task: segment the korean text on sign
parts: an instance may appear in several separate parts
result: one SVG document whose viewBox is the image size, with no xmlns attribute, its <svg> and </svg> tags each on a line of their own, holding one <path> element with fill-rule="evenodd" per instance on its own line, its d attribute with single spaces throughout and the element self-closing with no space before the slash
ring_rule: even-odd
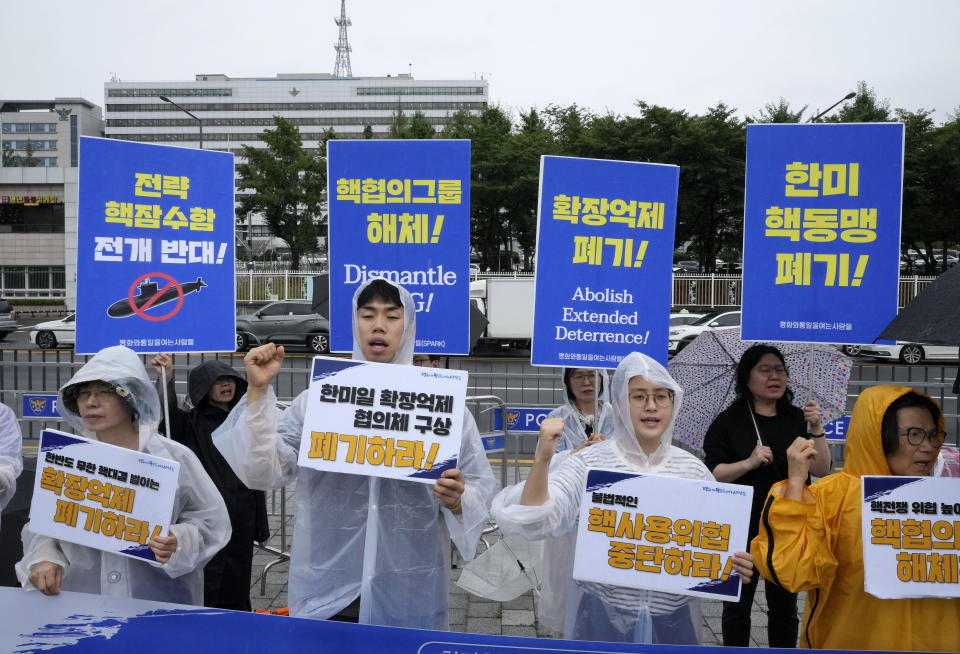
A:
<svg viewBox="0 0 960 654">
<path fill-rule="evenodd" d="M 339 360 L 319 357 L 314 360 L 314 371 L 300 454 L 300 464 L 321 469 L 431 482 L 458 457 L 466 377 L 462 372 L 353 361 L 348 365 Z"/>
<path fill-rule="evenodd" d="M 152 537 L 166 533 L 180 464 L 143 453 L 77 437 L 52 430 L 44 430 L 41 436 L 39 464 L 31 507 L 31 528 L 38 533 L 107 551 L 152 561 L 154 557 L 147 544 Z"/>
<path fill-rule="evenodd" d="M 872 342 L 896 312 L 903 146 L 903 125 L 879 124 L 749 125 L 745 200 L 743 308 L 742 330 L 744 339 L 850 343 Z"/>
<path fill-rule="evenodd" d="M 575 579 L 639 588 L 645 588 L 732 600 L 739 596 L 739 579 L 733 567 L 733 552 L 744 547 L 752 494 L 742 486 L 646 475 L 629 475 L 621 472 L 589 470 L 582 504 L 574 573 Z"/>
</svg>

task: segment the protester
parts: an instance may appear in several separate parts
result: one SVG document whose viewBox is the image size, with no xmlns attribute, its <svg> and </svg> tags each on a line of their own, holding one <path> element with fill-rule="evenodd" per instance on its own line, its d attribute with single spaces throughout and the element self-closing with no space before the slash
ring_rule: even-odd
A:
<svg viewBox="0 0 960 654">
<path fill-rule="evenodd" d="M 168 388 L 167 396 L 171 438 L 190 448 L 198 458 L 223 498 L 230 517 L 232 533 L 229 543 L 204 567 L 204 606 L 243 611 L 251 611 L 250 588 L 254 541 L 264 542 L 270 537 L 264 492 L 248 489 L 238 478 L 213 444 L 212 435 L 246 391 L 247 382 L 228 365 L 219 359 L 205 361 L 189 372 L 188 379 L 188 392 L 193 408 L 186 412 L 178 406 L 174 380 L 174 368 L 171 357 L 159 352 L 151 362 L 158 375 L 165 369 Z"/>
<path fill-rule="evenodd" d="M 13 411 L 4 404 L 0 404 L 0 511 L 4 508 L 14 495 L 16 490 L 16 480 L 22 471 L 22 438 L 20 428 Z"/>
<path fill-rule="evenodd" d="M 503 533 L 533 539 L 575 535 L 578 527 L 581 499 L 589 467 L 713 481 L 711 474 L 697 457 L 671 445 L 672 430 L 684 393 L 661 364 L 640 353 L 633 353 L 621 361 L 613 376 L 611 398 L 614 428 L 608 439 L 569 456 L 552 468 L 550 463 L 565 426 L 561 419 L 545 419 L 541 425 L 539 447 L 527 482 L 504 489 L 494 499 L 492 512 Z M 565 569 L 550 569 L 553 587 L 565 589 L 564 637 L 569 639 L 670 644 L 698 644 L 701 618 L 698 600 L 689 596 L 573 580 L 572 563 Z M 752 576 L 752 560 L 746 552 L 736 552 L 733 565 L 745 580 Z"/>
<path fill-rule="evenodd" d="M 613 419 L 611 407 L 607 401 L 607 391 L 606 387 L 607 375 L 606 370 L 598 371 L 599 383 L 599 399 L 596 391 L 595 370 L 586 368 L 565 368 L 563 378 L 565 393 L 564 403 L 552 411 L 547 417 L 563 419 L 564 423 L 564 432 L 557 445 L 557 452 L 576 449 L 603 440 L 603 434 L 611 432 L 613 426 Z M 599 420 L 595 414 L 599 411 Z"/>
<path fill-rule="evenodd" d="M 864 591 L 861 509 L 861 475 L 930 476 L 945 436 L 943 412 L 931 398 L 904 386 L 878 386 L 863 390 L 854 407 L 846 439 L 846 460 L 843 470 L 805 487 L 811 465 L 820 455 L 812 441 L 797 439 L 788 449 L 789 479 L 774 486 L 765 500 L 762 528 L 750 547 L 761 574 L 793 592 L 808 591 L 801 640 L 802 646 L 810 648 L 876 650 L 956 651 L 960 640 L 960 599 L 880 599 Z M 951 502 L 957 498 L 942 498 Z"/>
<path fill-rule="evenodd" d="M 608 401 L 608 379 L 606 370 L 596 371 L 599 378 L 599 399 L 595 391 L 594 370 L 585 368 L 565 368 L 563 378 L 565 394 L 563 404 L 552 411 L 547 417 L 562 419 L 564 424 L 563 434 L 557 442 L 556 453 L 551 460 L 551 468 L 555 468 L 566 456 L 604 440 L 603 434 L 613 433 L 613 417 L 612 408 Z M 542 542 L 543 572 L 540 599 L 537 606 L 537 616 L 541 630 L 555 636 L 562 636 L 566 602 L 566 574 L 572 569 L 575 550 L 576 533 L 572 531 L 556 537 L 545 537 Z M 599 407 L 600 420 L 596 420 L 595 411 Z"/>
<path fill-rule="evenodd" d="M 495 482 L 475 423 L 469 411 L 462 413 L 463 430 L 458 469 L 447 470 L 433 486 L 415 482 L 320 471 L 296 466 L 309 391 L 302 392 L 282 415 L 276 416 L 274 393 L 269 383 L 281 368 L 283 349 L 270 344 L 252 350 L 246 357 L 248 391 L 214 435 L 214 443 L 246 485 L 259 489 L 278 488 L 296 480 L 295 522 L 290 566 L 289 601 L 293 617 L 345 619 L 369 624 L 446 630 L 451 537 L 465 560 L 473 559 Z M 353 359 L 411 365 L 415 335 L 415 306 L 408 291 L 379 278 L 359 286 L 353 300 Z"/>
<path fill-rule="evenodd" d="M 84 437 L 180 462 L 179 478 L 168 534 L 150 539 L 148 544 L 160 565 L 32 533 L 29 522 L 23 529 L 24 558 L 16 565 L 17 577 L 26 589 L 35 588 L 48 595 L 56 595 L 62 590 L 141 599 L 200 605 L 203 600 L 203 567 L 230 538 L 229 518 L 222 499 L 196 457 L 188 448 L 160 436 L 157 430 L 161 414 L 159 399 L 140 360 L 132 350 L 122 346 L 104 348 L 93 357 L 60 389 L 58 407 L 65 421 Z"/>
<path fill-rule="evenodd" d="M 414 354 L 412 363 L 416 366 L 438 368 L 440 367 L 440 356 L 429 354 Z"/>
<path fill-rule="evenodd" d="M 753 486 L 753 502 L 749 526 L 749 539 L 756 537 L 762 506 L 771 486 L 787 477 L 787 448 L 799 437 L 805 437 L 808 423 L 818 456 L 810 471 L 820 478 L 830 472 L 830 455 L 817 403 L 810 400 L 802 410 L 792 404 L 793 394 L 788 385 L 788 373 L 782 353 L 773 345 L 759 344 L 746 349 L 739 361 L 736 374 L 736 400 L 710 424 L 704 440 L 705 463 L 718 481 Z M 768 610 L 767 632 L 770 647 L 792 648 L 796 646 L 798 633 L 797 596 L 766 579 L 765 593 Z M 742 586 L 739 602 L 724 602 L 722 612 L 723 645 L 744 647 L 750 644 L 752 604 L 759 577 L 755 577 L 750 583 Z"/>
</svg>

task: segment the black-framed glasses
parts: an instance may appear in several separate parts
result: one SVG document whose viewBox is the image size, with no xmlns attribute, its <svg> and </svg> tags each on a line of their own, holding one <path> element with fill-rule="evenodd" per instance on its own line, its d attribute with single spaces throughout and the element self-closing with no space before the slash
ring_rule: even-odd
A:
<svg viewBox="0 0 960 654">
<path fill-rule="evenodd" d="M 928 432 L 918 427 L 911 427 L 899 430 L 901 434 L 906 436 L 909 443 L 914 446 L 919 446 L 926 440 L 930 440 L 934 447 L 941 447 L 946 437 L 946 431 L 934 429 Z"/>
<path fill-rule="evenodd" d="M 637 391 L 630 394 L 629 399 L 631 405 L 642 407 L 646 406 L 649 398 L 652 397 L 657 407 L 661 408 L 665 408 L 672 405 L 675 395 L 673 391 L 663 390 L 659 390 L 652 393 Z"/>
</svg>

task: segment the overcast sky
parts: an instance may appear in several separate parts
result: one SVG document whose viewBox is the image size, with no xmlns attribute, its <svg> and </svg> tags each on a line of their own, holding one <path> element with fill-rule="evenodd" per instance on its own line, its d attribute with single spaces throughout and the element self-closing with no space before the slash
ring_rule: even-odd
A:
<svg viewBox="0 0 960 654">
<path fill-rule="evenodd" d="M 949 0 L 802 0 L 631 1 L 513 0 L 347 0 L 354 76 L 379 76 L 411 71 L 418 79 L 473 79 L 481 74 L 490 81 L 491 100 L 511 110 L 576 103 L 594 110 L 635 114 L 636 99 L 699 113 L 721 100 L 747 116 L 783 95 L 795 109 L 808 104 L 810 111 L 826 108 L 865 79 L 893 107 L 934 109 L 938 124 L 960 107 L 960 2 Z M 339 0 L 153 0 L 145 3 L 126 0 L 3 0 L 0 10 L 0 99 L 46 99 L 79 96 L 103 105 L 103 85 L 114 73 L 123 81 L 192 80 L 197 73 L 223 73 L 233 77 L 273 76 L 279 73 L 333 72 Z"/>
</svg>

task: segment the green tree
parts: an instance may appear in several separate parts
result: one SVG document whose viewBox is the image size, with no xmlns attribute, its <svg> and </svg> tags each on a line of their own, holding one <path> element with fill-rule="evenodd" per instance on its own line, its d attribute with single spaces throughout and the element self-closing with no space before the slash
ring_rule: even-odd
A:
<svg viewBox="0 0 960 654">
<path fill-rule="evenodd" d="M 19 158 L 15 153 L 9 143 L 3 141 L 2 148 L 2 160 L 0 160 L 0 164 L 4 167 L 15 167 L 19 166 Z"/>
<path fill-rule="evenodd" d="M 860 81 L 857 85 L 856 95 L 853 101 L 844 105 L 832 115 L 821 119 L 827 122 L 848 122 L 852 123 L 873 122 L 889 122 L 892 117 L 888 100 L 879 100 L 873 88 L 864 81 Z"/>
<path fill-rule="evenodd" d="M 374 138 L 374 133 L 371 124 L 366 124 L 363 129 L 363 139 L 370 140 Z"/>
<path fill-rule="evenodd" d="M 791 110 L 789 103 L 781 96 L 776 103 L 767 103 L 756 116 L 749 116 L 746 122 L 753 123 L 800 123 L 802 115 L 809 105 L 805 105 L 798 111 Z"/>
<path fill-rule="evenodd" d="M 237 167 L 239 175 L 238 190 L 254 192 L 240 196 L 240 212 L 246 216 L 258 212 L 265 217 L 271 233 L 285 242 L 290 249 L 292 270 L 299 270 L 300 256 L 317 248 L 318 224 L 326 181 L 326 161 L 321 155 L 311 153 L 304 149 L 299 131 L 293 123 L 279 116 L 274 116 L 275 128 L 263 132 L 259 137 L 267 146 L 264 150 L 244 145 L 245 162 Z"/>
</svg>

